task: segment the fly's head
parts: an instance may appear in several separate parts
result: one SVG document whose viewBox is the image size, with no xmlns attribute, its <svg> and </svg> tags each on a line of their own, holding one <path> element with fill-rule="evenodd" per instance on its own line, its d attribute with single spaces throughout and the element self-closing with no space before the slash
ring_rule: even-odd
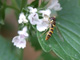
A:
<svg viewBox="0 0 80 60">
<path fill-rule="evenodd" d="M 51 22 L 52 20 L 55 21 L 56 21 L 56 20 L 55 16 L 51 17 L 50 18 Z"/>
<path fill-rule="evenodd" d="M 53 17 L 48 18 L 50 19 L 50 23 L 53 23 L 57 20 L 55 19 L 57 18 Z"/>
</svg>

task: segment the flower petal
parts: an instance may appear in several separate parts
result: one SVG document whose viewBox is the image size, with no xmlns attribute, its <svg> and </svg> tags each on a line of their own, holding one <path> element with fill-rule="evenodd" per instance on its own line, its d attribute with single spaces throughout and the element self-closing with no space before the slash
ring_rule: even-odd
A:
<svg viewBox="0 0 80 60">
<path fill-rule="evenodd" d="M 27 47 L 26 46 L 26 40 L 25 39 L 21 39 L 17 44 L 16 47 L 23 48 Z"/>
<path fill-rule="evenodd" d="M 29 10 L 30 8 L 30 13 L 36 13 L 37 11 L 37 9 L 32 7 L 28 7 Z"/>
<path fill-rule="evenodd" d="M 12 40 L 12 43 L 16 42 L 18 40 L 19 36 L 15 36 Z"/>
<path fill-rule="evenodd" d="M 45 21 L 44 20 L 41 24 L 37 24 L 37 30 L 41 32 L 46 30 L 47 28 L 48 30 L 49 24 Z"/>
<path fill-rule="evenodd" d="M 20 13 L 20 14 L 18 22 L 19 24 L 23 22 L 23 23 L 27 23 L 29 21 L 25 18 L 27 17 L 23 14 L 25 13 Z"/>
<path fill-rule="evenodd" d="M 54 9 L 55 11 L 59 11 L 63 8 L 61 6 L 60 8 L 60 3 L 57 2 L 60 0 L 52 0 L 51 3 L 48 8 L 50 9 Z"/>
<path fill-rule="evenodd" d="M 19 48 L 25 48 L 26 46 L 26 42 L 25 38 L 21 38 L 20 36 L 16 36 L 12 39 L 12 43 L 15 44 L 13 45 Z"/>
<path fill-rule="evenodd" d="M 22 31 L 27 31 L 27 27 L 25 27 L 27 26 L 23 27 Z"/>
<path fill-rule="evenodd" d="M 18 32 L 19 35 L 25 35 L 26 32 L 27 34 L 27 27 L 25 27 L 27 26 L 23 27 L 23 29 L 19 31 Z"/>
<path fill-rule="evenodd" d="M 22 23 L 22 20 L 19 19 L 18 22 L 19 24 Z"/>
<path fill-rule="evenodd" d="M 61 8 L 59 3 L 57 3 L 54 7 L 53 9 L 56 11 L 60 11 L 62 8 L 62 6 Z"/>
<path fill-rule="evenodd" d="M 43 17 L 47 16 L 50 17 L 51 12 L 48 8 L 47 10 L 40 10 L 39 13 L 42 13 Z"/>
<path fill-rule="evenodd" d="M 28 18 L 31 24 L 34 25 L 38 23 L 39 23 L 39 18 L 37 13 L 33 13 L 29 15 Z"/>
</svg>

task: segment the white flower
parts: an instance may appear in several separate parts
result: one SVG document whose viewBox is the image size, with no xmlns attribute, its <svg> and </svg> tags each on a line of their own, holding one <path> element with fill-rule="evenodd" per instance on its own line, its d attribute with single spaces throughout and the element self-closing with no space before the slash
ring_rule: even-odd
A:
<svg viewBox="0 0 80 60">
<path fill-rule="evenodd" d="M 48 18 L 43 17 L 45 18 L 39 20 L 41 20 L 41 23 L 37 24 L 37 29 L 39 32 L 46 31 L 44 30 L 48 29 L 49 25 L 49 21 Z"/>
<path fill-rule="evenodd" d="M 61 7 L 60 6 L 60 2 L 59 4 L 58 0 L 52 0 L 50 6 L 47 8 L 52 9 L 54 9 L 55 11 L 59 11 L 63 8 Z"/>
<path fill-rule="evenodd" d="M 51 12 L 48 8 L 47 10 L 41 10 L 38 12 L 43 14 L 42 15 L 44 18 L 45 16 L 50 17 Z"/>
<path fill-rule="evenodd" d="M 39 13 L 42 13 L 43 18 L 42 19 L 38 19 L 40 20 L 39 24 L 37 24 L 37 30 L 41 32 L 44 31 L 49 28 L 49 19 L 51 12 L 48 8 L 47 10 L 40 10 Z"/>
<path fill-rule="evenodd" d="M 18 23 L 20 24 L 21 23 L 27 23 L 29 21 L 25 18 L 27 17 L 23 14 L 25 13 L 21 13 L 19 17 Z"/>
<path fill-rule="evenodd" d="M 37 9 L 32 7 L 28 7 L 28 8 L 30 11 L 30 13 L 36 13 L 37 11 Z"/>
<path fill-rule="evenodd" d="M 39 23 L 39 18 L 37 13 L 31 13 L 28 17 L 29 20 L 32 25 L 37 25 L 35 24 Z"/>
<path fill-rule="evenodd" d="M 19 48 L 25 48 L 26 46 L 26 42 L 25 38 L 23 38 L 20 36 L 16 36 L 12 39 L 12 43 L 15 44 L 13 45 Z"/>
<path fill-rule="evenodd" d="M 14 37 L 12 40 L 12 44 L 13 42 L 15 46 L 21 48 L 25 48 L 26 46 L 26 40 L 25 39 L 29 36 L 27 32 L 27 27 L 25 27 L 20 31 L 18 31 L 18 33 L 19 35 Z"/>
<path fill-rule="evenodd" d="M 28 37 L 29 36 L 27 32 L 27 27 L 25 27 L 20 31 L 18 31 L 18 34 L 23 36 L 24 37 Z"/>
</svg>

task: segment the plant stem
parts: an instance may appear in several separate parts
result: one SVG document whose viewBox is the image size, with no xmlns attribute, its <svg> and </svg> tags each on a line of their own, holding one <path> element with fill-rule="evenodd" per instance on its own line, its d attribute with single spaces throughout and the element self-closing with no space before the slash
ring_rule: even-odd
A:
<svg viewBox="0 0 80 60">
<path fill-rule="evenodd" d="M 20 58 L 19 60 L 23 60 L 23 51 L 25 50 L 21 49 L 21 53 Z"/>
<path fill-rule="evenodd" d="M 19 12 L 21 11 L 17 8 L 12 6 L 6 5 L 6 8 L 10 8 L 15 10 Z"/>
</svg>

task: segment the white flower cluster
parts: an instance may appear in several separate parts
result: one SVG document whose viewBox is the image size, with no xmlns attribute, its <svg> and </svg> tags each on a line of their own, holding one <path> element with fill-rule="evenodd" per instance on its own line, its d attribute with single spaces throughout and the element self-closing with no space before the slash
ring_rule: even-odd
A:
<svg viewBox="0 0 80 60">
<path fill-rule="evenodd" d="M 51 13 L 50 9 L 43 10 L 39 10 L 39 12 L 36 8 L 30 7 L 28 7 L 30 13 L 26 19 L 26 15 L 25 17 L 24 13 L 21 13 L 19 17 L 18 23 L 20 24 L 24 23 L 22 24 L 27 23 L 28 23 L 28 21 L 33 25 L 36 25 L 36 29 L 40 32 L 44 31 L 49 28 L 49 18 Z M 26 46 L 26 38 L 29 36 L 27 32 L 27 27 L 22 27 L 24 28 L 20 31 L 18 31 L 18 36 L 15 36 L 12 41 L 12 44 L 13 42 L 15 46 L 21 48 L 25 48 Z M 60 3 L 59 5 L 58 0 L 53 0 L 53 2 L 55 3 L 51 4 L 52 5 L 47 8 L 52 8 L 53 6 L 54 10 L 58 11 L 62 9 L 60 6 Z M 39 14 L 38 13 L 42 14 L 42 17 L 44 18 L 39 18 Z M 28 17 L 28 20 L 27 19 Z"/>
<path fill-rule="evenodd" d="M 30 13 L 28 17 L 29 20 L 32 25 L 36 25 L 37 30 L 41 32 L 48 28 L 49 24 L 48 25 L 49 21 L 48 20 L 50 16 L 51 12 L 49 9 L 45 10 L 40 10 L 37 14 L 37 9 L 36 8 L 28 7 L 30 9 Z M 40 19 L 39 18 L 39 17 L 38 13 L 42 13 L 42 17 L 44 18 Z"/>
</svg>

